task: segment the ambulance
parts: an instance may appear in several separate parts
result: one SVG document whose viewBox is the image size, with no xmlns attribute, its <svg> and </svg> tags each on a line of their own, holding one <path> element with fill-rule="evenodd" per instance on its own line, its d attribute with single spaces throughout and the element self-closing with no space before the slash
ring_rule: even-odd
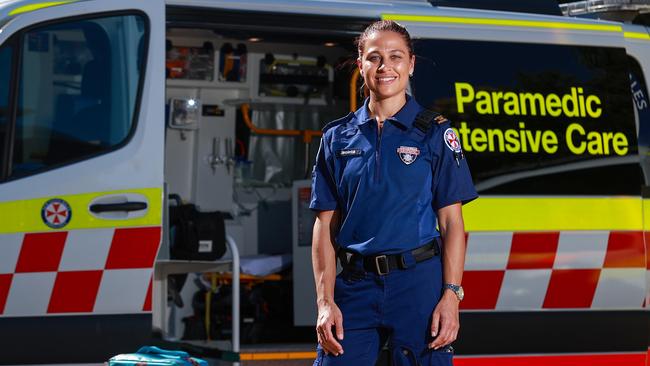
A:
<svg viewBox="0 0 650 366">
<path fill-rule="evenodd" d="M 165 316 L 172 308 L 153 280 L 163 264 L 170 261 L 170 193 L 203 211 L 224 213 L 226 231 L 243 257 L 266 256 L 293 259 L 292 276 L 283 275 L 283 285 L 293 289 L 293 327 L 313 328 L 315 321 L 314 291 L 309 257 L 312 214 L 308 209 L 310 172 L 323 124 L 361 106 L 354 39 L 371 22 L 387 18 L 405 24 L 415 41 L 416 68 L 408 90 L 420 102 L 452 120 L 481 198 L 464 207 L 467 243 L 460 335 L 455 344 L 457 365 L 648 365 L 649 327 L 648 257 L 650 154 L 650 102 L 647 89 L 650 60 L 649 6 L 635 1 L 585 1 L 558 6 L 555 2 L 380 0 L 235 1 L 231 0 L 0 0 L 0 364 L 102 363 L 115 354 L 132 351 L 149 342 L 155 330 L 180 339 L 184 333 L 180 314 Z M 316 339 L 304 339 L 310 352 L 289 357 L 309 365 Z M 192 298 L 183 297 L 186 313 Z"/>
</svg>

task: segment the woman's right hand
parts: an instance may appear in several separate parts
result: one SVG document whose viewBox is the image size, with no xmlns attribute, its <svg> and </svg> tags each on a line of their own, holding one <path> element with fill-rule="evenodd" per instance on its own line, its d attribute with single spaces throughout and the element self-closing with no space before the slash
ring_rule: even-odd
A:
<svg viewBox="0 0 650 366">
<path fill-rule="evenodd" d="M 323 301 L 318 303 L 318 318 L 316 328 L 319 343 L 326 354 L 332 354 L 336 356 L 343 354 L 343 349 L 339 341 L 343 339 L 344 335 L 342 314 L 338 306 L 333 301 Z M 332 327 L 335 327 L 336 337 L 334 335 L 332 331 Z"/>
</svg>

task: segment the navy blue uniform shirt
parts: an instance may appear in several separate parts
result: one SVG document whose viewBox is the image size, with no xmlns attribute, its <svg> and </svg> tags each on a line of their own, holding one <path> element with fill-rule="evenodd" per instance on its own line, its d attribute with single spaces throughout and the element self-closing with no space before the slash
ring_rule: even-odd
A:
<svg viewBox="0 0 650 366">
<path fill-rule="evenodd" d="M 312 176 L 312 192 L 310 208 L 317 211 L 339 209 L 341 214 L 341 224 L 335 240 L 337 244 L 349 250 L 363 255 L 399 253 L 425 244 L 440 234 L 436 229 L 437 224 L 436 211 L 441 208 L 459 202 L 466 203 L 477 197 L 466 161 L 460 153 L 460 142 L 447 121 L 440 124 L 433 122 L 426 136 L 413 126 L 414 118 L 423 109 L 413 98 L 407 95 L 407 102 L 393 117 L 386 119 L 380 132 L 375 120 L 368 115 L 368 98 L 361 108 L 345 117 L 331 122 L 325 126 Z"/>
</svg>

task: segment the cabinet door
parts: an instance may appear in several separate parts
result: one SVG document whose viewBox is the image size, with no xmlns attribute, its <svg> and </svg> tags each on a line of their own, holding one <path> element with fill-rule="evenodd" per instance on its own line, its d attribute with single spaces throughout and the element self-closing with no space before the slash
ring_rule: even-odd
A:
<svg viewBox="0 0 650 366">
<path fill-rule="evenodd" d="M 160 1 L 118 1 L 73 2 L 37 9 L 16 7 L 9 12 L 14 18 L 1 30 L 0 47 L 0 147 L 2 162 L 0 177 L 0 328 L 0 343 L 4 344 L 2 362 L 15 363 L 96 362 L 122 350 L 136 349 L 151 334 L 151 297 L 152 273 L 161 237 L 163 170 L 164 71 L 163 66 L 164 3 Z"/>
</svg>

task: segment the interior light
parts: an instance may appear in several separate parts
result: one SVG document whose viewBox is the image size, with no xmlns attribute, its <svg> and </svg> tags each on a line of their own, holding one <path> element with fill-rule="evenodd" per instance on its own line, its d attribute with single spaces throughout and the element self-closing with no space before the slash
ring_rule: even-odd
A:
<svg viewBox="0 0 650 366">
<path fill-rule="evenodd" d="M 327 47 L 333 47 L 337 45 L 337 43 L 333 42 L 326 42 L 324 45 Z"/>
<path fill-rule="evenodd" d="M 253 42 L 258 42 L 262 40 L 261 38 L 256 37 L 252 37 L 248 39 L 248 41 Z"/>
</svg>

